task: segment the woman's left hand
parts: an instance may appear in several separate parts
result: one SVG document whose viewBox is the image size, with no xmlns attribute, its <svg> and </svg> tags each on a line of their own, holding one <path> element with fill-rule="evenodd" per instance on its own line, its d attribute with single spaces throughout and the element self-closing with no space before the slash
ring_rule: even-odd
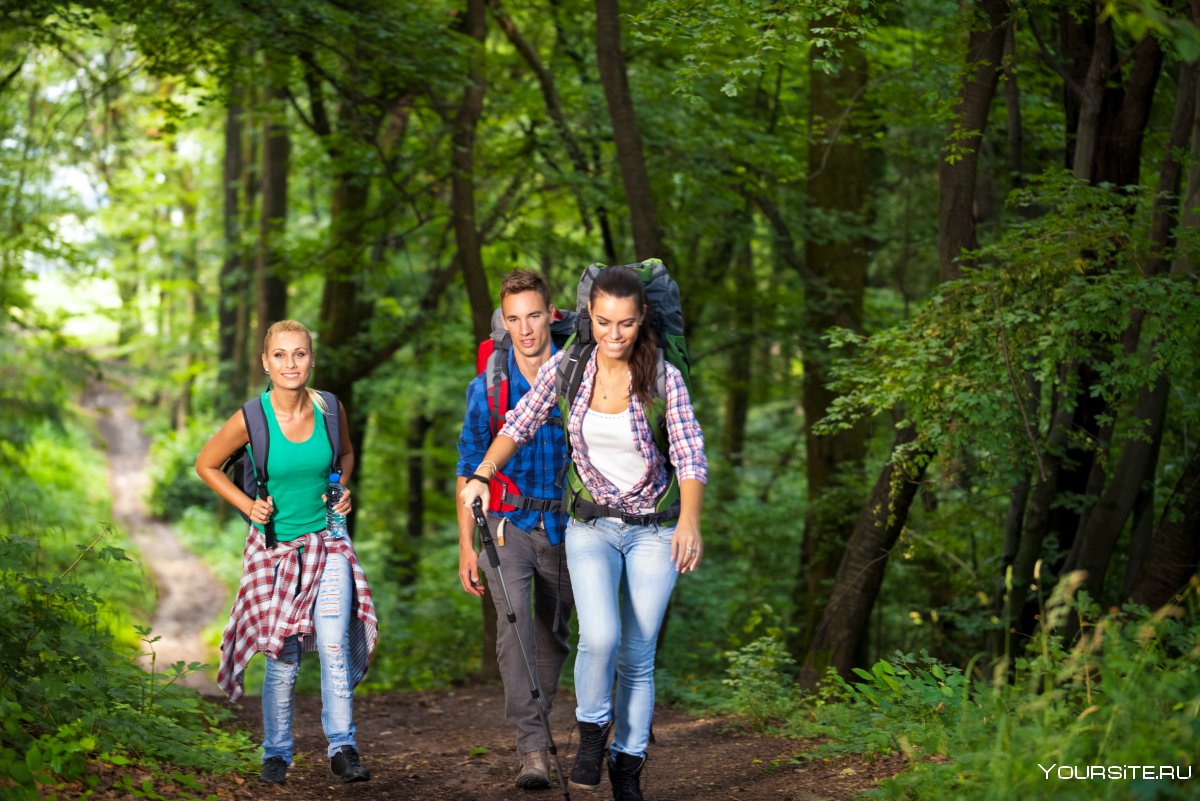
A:
<svg viewBox="0 0 1200 801">
<path fill-rule="evenodd" d="M 341 498 L 334 508 L 336 513 L 348 516 L 352 512 L 351 495 L 351 490 L 347 487 L 343 487 L 343 492 Z M 327 502 L 327 495 L 323 493 L 322 498 L 323 502 Z"/>
<path fill-rule="evenodd" d="M 676 528 L 672 541 L 672 560 L 680 573 L 687 573 L 696 570 L 701 562 L 703 551 L 703 544 L 698 525 L 681 523 Z"/>
</svg>

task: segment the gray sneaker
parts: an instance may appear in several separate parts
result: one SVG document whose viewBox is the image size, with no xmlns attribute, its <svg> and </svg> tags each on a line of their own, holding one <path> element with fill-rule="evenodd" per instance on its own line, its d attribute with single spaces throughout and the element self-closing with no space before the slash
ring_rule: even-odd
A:
<svg viewBox="0 0 1200 801">
<path fill-rule="evenodd" d="M 545 789 L 550 787 L 549 766 L 549 753 L 545 750 L 527 752 L 521 756 L 521 768 L 516 781 L 516 787 L 523 789 Z"/>
</svg>

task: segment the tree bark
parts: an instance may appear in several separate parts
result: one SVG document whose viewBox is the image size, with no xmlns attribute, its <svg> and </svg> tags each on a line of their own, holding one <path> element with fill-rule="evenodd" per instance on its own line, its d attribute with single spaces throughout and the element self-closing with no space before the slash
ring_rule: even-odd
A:
<svg viewBox="0 0 1200 801">
<path fill-rule="evenodd" d="M 733 469 L 727 479 L 718 483 L 718 495 L 730 502 L 735 498 L 738 484 L 736 477 L 744 461 L 745 434 L 754 375 L 754 352 L 741 347 L 734 347 L 729 350 L 728 385 L 725 404 L 725 422 L 721 443 L 721 450 L 724 461 Z M 740 337 L 753 341 L 755 326 L 755 299 L 753 286 L 742 285 L 736 288 L 733 298 L 734 329 Z M 736 254 L 733 259 L 733 271 L 735 275 L 749 276 L 753 274 L 753 251 L 750 240 L 746 238 L 735 244 Z"/>
<path fill-rule="evenodd" d="M 636 116 L 624 58 L 621 51 L 621 34 L 619 0 L 596 0 L 596 46 L 597 66 L 609 110 L 618 164 L 630 213 L 636 261 L 654 257 L 663 259 L 671 266 L 657 218 L 655 202 L 646 164 L 642 138 Z"/>
<path fill-rule="evenodd" d="M 486 31 L 486 8 L 484 0 L 468 0 L 464 32 L 478 43 L 470 58 L 468 82 L 453 122 L 452 189 L 451 205 L 457 248 L 457 260 L 463 275 L 471 308 L 474 339 L 479 342 L 490 334 L 492 311 L 494 307 L 483 266 L 479 231 L 476 222 L 476 210 L 474 164 L 474 147 L 477 125 L 483 110 L 485 88 L 483 43 Z"/>
<path fill-rule="evenodd" d="M 273 86 L 268 92 L 269 118 L 265 124 L 262 169 L 262 213 L 260 221 L 260 243 L 257 268 L 257 331 L 256 342 L 260 346 L 271 323 L 286 318 L 288 281 L 282 276 L 284 268 L 281 243 L 286 230 L 288 203 L 288 184 L 291 146 L 284 105 L 285 90 Z"/>
<path fill-rule="evenodd" d="M 881 472 L 855 524 L 839 565 L 832 595 L 814 632 L 800 675 L 800 685 L 811 689 L 821 680 L 827 668 L 832 666 L 844 677 L 850 677 L 861 641 L 869 623 L 870 615 L 882 584 L 889 556 L 903 528 L 930 455 L 919 451 L 905 453 L 903 448 L 916 440 L 916 432 L 911 426 L 897 431 L 891 458 Z"/>
<path fill-rule="evenodd" d="M 237 341 L 234 348 L 235 360 L 235 374 L 240 375 L 241 387 L 245 388 L 241 394 L 234 395 L 234 399 L 240 399 L 252 392 L 262 383 L 262 369 L 258 357 L 262 344 L 261 339 L 257 339 L 257 244 L 244 243 L 241 253 L 247 291 L 253 295 L 247 297 L 241 305 L 242 316 L 238 320 Z M 241 183 L 244 193 L 241 217 L 241 231 L 255 230 L 261 210 L 260 194 L 262 185 L 260 152 L 262 145 L 262 126 L 255 124 L 253 109 L 255 105 L 253 94 L 262 90 L 248 87 L 247 92 L 248 103 L 246 108 L 245 145 Z"/>
<path fill-rule="evenodd" d="M 478 43 L 469 59 L 468 82 L 453 121 L 452 138 L 453 142 L 451 196 L 452 215 L 457 247 L 456 260 L 464 278 L 471 310 L 474 340 L 481 341 L 490 335 L 493 304 L 482 262 L 480 234 L 476 221 L 474 150 L 477 125 L 482 113 L 485 93 L 484 60 L 484 42 L 486 31 L 486 0 L 468 0 L 463 32 Z M 500 679 L 499 666 L 494 656 L 497 620 L 494 605 L 485 597 L 481 604 L 484 647 L 481 665 L 481 677 L 488 680 Z"/>
<path fill-rule="evenodd" d="M 1193 452 L 1180 477 L 1159 521 L 1152 544 L 1134 582 L 1130 599 L 1151 609 L 1156 609 L 1170 602 L 1177 592 L 1195 576 L 1200 559 L 1200 447 Z"/>
<path fill-rule="evenodd" d="M 231 89 L 226 116 L 223 173 L 223 234 L 224 256 L 219 275 L 218 308 L 218 373 L 220 387 L 229 387 L 229 396 L 241 400 L 246 394 L 245 371 L 237 369 L 242 361 L 237 358 L 240 328 L 245 319 L 248 288 L 242 258 L 240 238 L 241 206 L 240 202 L 243 171 L 243 117 L 242 92 L 236 87 Z"/>
<path fill-rule="evenodd" d="M 1148 485 L 1153 485 L 1166 414 L 1169 384 L 1167 376 L 1162 374 L 1152 387 L 1141 391 L 1133 413 L 1134 419 L 1145 425 L 1142 435 L 1128 440 L 1105 488 L 1095 505 L 1083 517 L 1067 566 L 1068 570 L 1087 571 L 1085 586 L 1094 599 L 1099 600 L 1110 560 L 1117 541 L 1139 497 Z M 1181 66 L 1173 121 L 1155 198 L 1150 231 L 1151 257 L 1142 268 L 1148 277 L 1165 274 L 1170 268 L 1168 254 L 1174 243 L 1173 232 L 1179 216 L 1178 198 L 1184 166 L 1177 156 L 1187 145 L 1195 115 L 1196 66 L 1185 62 Z M 1127 350 L 1137 350 L 1142 312 L 1135 314 L 1127 335 Z"/>
<path fill-rule="evenodd" d="M 858 505 L 842 488 L 857 487 L 865 446 L 865 423 L 831 435 L 817 435 L 814 430 L 838 395 L 828 387 L 830 354 L 822 338 L 829 327 L 840 324 L 861 331 L 868 245 L 861 234 L 838 233 L 838 229 L 863 230 L 862 220 L 870 187 L 869 160 L 862 143 L 865 133 L 857 121 L 867 78 L 866 54 L 858 43 L 843 44 L 838 71 L 830 75 L 815 67 L 810 69 L 809 114 L 808 196 L 814 219 L 832 219 L 834 230 L 813 230 L 805 244 L 805 263 L 815 278 L 806 284 L 801 342 L 804 368 L 802 398 L 805 431 L 808 501 L 794 601 L 800 623 L 790 645 L 795 653 L 803 653 L 817 625 L 845 545 L 845 532 L 851 528 Z"/>
<path fill-rule="evenodd" d="M 961 258 L 963 251 L 977 250 L 975 207 L 979 149 L 1000 74 L 1008 26 L 1009 6 L 1004 0 L 979 0 L 972 8 L 983 20 L 978 29 L 973 25 L 968 39 L 967 64 L 963 84 L 955 110 L 956 125 L 948 138 L 946 151 L 938 164 L 939 198 L 938 252 L 942 282 L 961 278 Z"/>
</svg>

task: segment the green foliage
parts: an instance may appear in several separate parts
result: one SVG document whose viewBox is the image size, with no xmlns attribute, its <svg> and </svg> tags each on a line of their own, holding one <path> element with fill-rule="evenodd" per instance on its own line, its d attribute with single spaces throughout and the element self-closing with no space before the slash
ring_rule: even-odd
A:
<svg viewBox="0 0 1200 801">
<path fill-rule="evenodd" d="M 1193 757 L 1190 748 L 1200 734 L 1200 676 L 1193 668 L 1200 651 L 1200 585 L 1193 581 L 1182 606 L 1154 614 L 1134 607 L 1102 615 L 1086 598 L 1072 599 L 1071 588 L 1079 582 L 1066 580 L 1058 586 L 1043 612 L 1059 626 L 1068 614 L 1083 616 L 1085 634 L 1072 645 L 1053 632 L 1039 634 L 1024 652 L 995 666 L 993 682 L 969 681 L 967 672 L 922 654 L 918 657 L 901 653 L 854 672 L 857 678 L 848 682 L 831 673 L 821 692 L 805 696 L 786 725 L 795 736 L 819 739 L 816 747 L 796 755 L 797 762 L 851 752 L 874 754 L 905 753 L 910 766 L 868 794 L 872 797 L 903 799 L 932 798 L 997 799 L 1035 797 L 1101 799 L 1190 797 L 1186 782 L 1137 778 L 1127 766 L 1189 766 Z M 752 685 L 758 698 L 770 698 L 790 685 L 790 676 L 761 660 Z M 1085 781 L 1058 778 L 1059 765 L 1086 773 L 1091 765 L 1125 771 Z M 733 654 L 738 670 L 744 672 L 748 653 Z"/>
<path fill-rule="evenodd" d="M 173 664 L 166 672 L 147 673 L 115 649 L 111 635 L 97 622 L 103 601 L 76 580 L 71 569 L 49 578 L 37 574 L 37 541 L 5 532 L 0 538 L 0 611 L 7 623 L 0 635 L 0 701 L 4 723 L 0 738 L 0 775 L 13 782 L 13 798 L 40 798 L 38 786 L 78 780 L 94 782 L 84 771 L 89 760 L 119 763 L 132 758 L 149 766 L 169 764 L 192 769 L 230 771 L 239 768 L 250 745 L 243 735 L 232 735 L 215 728 L 227 715 L 192 692 L 174 686 L 178 678 L 200 665 Z M 86 547 L 80 556 L 93 555 L 102 565 L 126 559 L 120 549 Z M 152 650 L 154 639 L 144 627 L 138 631 Z"/>
<path fill-rule="evenodd" d="M 1178 275 L 1145 277 L 1140 268 L 1150 257 L 1148 244 L 1130 228 L 1128 214 L 1137 197 L 1085 185 L 1067 176 L 1051 175 L 1035 188 L 1016 193 L 1012 202 L 1021 206 L 1046 205 L 1048 212 L 1025 224 L 1012 226 L 997 242 L 980 249 L 978 266 L 950 285 L 907 322 L 865 338 L 846 330 L 833 331 L 830 340 L 834 348 L 858 344 L 854 356 L 836 368 L 841 395 L 834 403 L 822 429 L 829 432 L 879 410 L 902 409 L 919 432 L 922 446 L 948 454 L 966 449 L 979 455 L 981 469 L 1035 464 L 1044 448 L 1044 417 L 1031 416 L 1027 408 L 1041 399 L 1030 395 L 1029 386 L 1052 387 L 1066 365 L 1088 364 L 1102 377 L 1092 388 L 1114 409 L 1125 408 L 1161 374 L 1188 375 L 1195 371 L 1196 329 L 1176 322 L 1200 316 L 1200 295 L 1194 278 Z M 1126 354 L 1122 336 L 1135 312 L 1142 319 L 1139 350 Z"/>
<path fill-rule="evenodd" d="M 723 683 L 732 690 L 732 708 L 746 717 L 752 726 L 761 729 L 770 722 L 783 720 L 789 717 L 795 709 L 796 697 L 788 678 L 795 668 L 794 660 L 780 640 L 770 636 L 758 638 L 737 650 L 726 652 L 725 657 L 729 661 L 728 676 Z"/>
<path fill-rule="evenodd" d="M 192 507 L 213 507 L 215 495 L 196 475 L 194 465 L 199 451 L 219 424 L 204 419 L 193 422 L 182 432 L 173 430 L 155 438 L 152 442 L 148 461 L 152 464 L 151 485 L 147 505 L 153 515 L 173 521 L 178 520 Z"/>
</svg>

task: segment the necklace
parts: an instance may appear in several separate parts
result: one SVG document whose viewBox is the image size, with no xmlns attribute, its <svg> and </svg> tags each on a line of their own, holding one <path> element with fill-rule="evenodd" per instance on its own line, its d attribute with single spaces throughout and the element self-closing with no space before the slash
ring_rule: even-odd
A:
<svg viewBox="0 0 1200 801">
<path fill-rule="evenodd" d="M 599 374 L 597 374 L 596 383 L 599 384 L 602 392 L 602 400 L 607 400 L 610 392 L 613 392 L 621 383 L 621 378 L 612 384 L 608 386 L 607 390 L 604 389 L 604 384 L 599 381 Z M 626 385 L 628 385 L 629 372 L 626 368 L 624 376 Z"/>
</svg>

